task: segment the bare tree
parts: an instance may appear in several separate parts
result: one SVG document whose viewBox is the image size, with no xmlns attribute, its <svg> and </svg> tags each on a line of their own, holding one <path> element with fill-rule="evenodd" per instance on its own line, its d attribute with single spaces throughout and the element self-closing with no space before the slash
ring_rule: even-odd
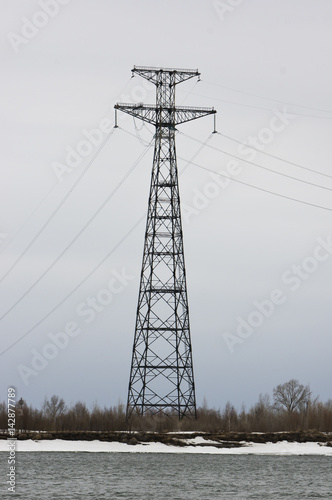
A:
<svg viewBox="0 0 332 500">
<path fill-rule="evenodd" d="M 45 399 L 43 406 L 43 410 L 45 413 L 51 420 L 53 424 L 54 430 L 56 426 L 56 421 L 57 417 L 63 415 L 66 409 L 66 406 L 64 400 L 55 395 L 53 395 L 50 400 Z"/>
<path fill-rule="evenodd" d="M 295 410 L 300 409 L 306 408 L 310 401 L 311 393 L 309 386 L 305 386 L 299 383 L 299 381 L 295 379 L 291 379 L 291 380 L 283 384 L 279 385 L 273 389 L 274 405 L 276 409 L 285 411 L 289 414 L 293 413 Z"/>
<path fill-rule="evenodd" d="M 89 425 L 90 412 L 89 411 L 85 403 L 84 403 L 80 401 L 76 402 L 72 409 L 76 423 L 76 428 L 81 430 L 86 429 L 88 429 Z"/>
<path fill-rule="evenodd" d="M 259 399 L 254 408 L 256 414 L 261 414 L 265 413 L 271 409 L 271 405 L 270 398 L 269 394 L 265 393 L 265 394 L 260 393 L 259 395 Z"/>
<path fill-rule="evenodd" d="M 85 403 L 80 401 L 79 401 L 75 403 L 72 409 L 77 416 L 83 418 L 89 415 L 89 411 Z"/>
<path fill-rule="evenodd" d="M 229 431 L 231 430 L 231 424 L 236 424 L 237 422 L 237 413 L 233 405 L 228 401 L 225 406 L 225 408 L 222 414 L 222 418 L 226 424 L 228 432 Z"/>
<path fill-rule="evenodd" d="M 260 393 L 258 402 L 251 408 L 250 414 L 250 418 L 252 425 L 252 430 L 266 432 L 271 430 L 272 412 L 272 408 L 270 400 L 270 396 L 266 393 L 264 394 Z"/>
</svg>

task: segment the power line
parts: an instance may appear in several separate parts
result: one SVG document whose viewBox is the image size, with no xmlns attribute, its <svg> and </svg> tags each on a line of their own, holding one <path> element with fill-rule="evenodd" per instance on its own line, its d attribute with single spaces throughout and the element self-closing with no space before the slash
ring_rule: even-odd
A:
<svg viewBox="0 0 332 500">
<path fill-rule="evenodd" d="M 279 172 L 264 166 L 255 163 L 243 158 L 215 147 L 211 145 L 206 145 L 209 147 L 217 151 L 226 155 L 247 163 L 256 167 L 287 178 L 306 184 L 323 189 L 327 190 L 332 191 L 332 188 L 326 187 L 328 186 L 323 186 L 295 177 L 285 173 Z M 183 135 L 196 141 L 201 143 L 202 142 L 197 139 L 193 138 L 193 137 L 186 134 L 183 134 Z"/>
<path fill-rule="evenodd" d="M 213 97 L 213 100 L 216 100 L 221 102 L 230 104 L 238 106 L 245 107 L 262 110 L 267 111 L 271 111 L 271 108 L 266 108 L 266 107 L 243 103 L 215 97 Z M 332 116 L 326 116 L 307 114 L 299 113 L 292 111 L 291 114 L 295 116 L 303 117 L 316 118 L 332 120 Z M 193 95 L 211 100 L 211 96 L 208 96 L 201 94 L 193 92 Z"/>
<path fill-rule="evenodd" d="M 204 143 L 203 141 L 201 146 L 187 163 L 183 169 L 181 170 L 181 174 L 180 174 L 181 176 L 192 162 L 198 155 L 207 145 L 213 135 L 213 133 L 211 133 L 208 137 Z"/>
<path fill-rule="evenodd" d="M 263 192 L 286 199 L 303 204 L 324 210 L 332 212 L 332 208 L 322 206 L 312 203 L 301 200 L 288 196 L 263 188 L 253 185 L 232 177 L 230 177 L 222 173 L 213 170 L 193 162 L 190 163 L 197 167 L 202 169 L 213 173 L 225 178 L 230 179 L 230 180 Z M 184 161 L 188 161 L 186 159 L 178 157 Z"/>
<path fill-rule="evenodd" d="M 8 247 L 17 235 L 26 225 L 32 217 L 38 210 L 39 208 L 49 196 L 53 191 L 57 185 L 56 183 L 47 193 L 38 204 L 23 223 L 15 232 L 6 244 L 1 248 L 0 253 L 1 255 L 7 247 Z M 0 283 L 4 278 L 5 276 L 4 275 L 2 279 L 1 277 Z"/>
<path fill-rule="evenodd" d="M 133 165 L 127 172 L 110 194 L 93 215 L 89 219 L 83 227 L 65 248 L 58 256 L 39 277 L 21 296 L 0 318 L 0 321 L 4 319 L 27 295 L 41 280 L 54 266 L 81 235 L 106 205 L 133 171 L 141 160 L 145 155 L 149 149 L 148 146 L 139 157 Z M 151 142 L 149 146 L 151 146 L 152 140 Z"/>
<path fill-rule="evenodd" d="M 144 219 L 147 213 L 144 214 L 132 227 L 125 235 L 99 263 L 98 265 L 94 267 L 92 271 L 91 271 L 81 280 L 79 284 L 74 287 L 64 298 L 36 323 L 26 332 L 14 342 L 4 350 L 0 352 L 0 357 L 7 352 L 16 345 L 28 335 L 60 307 L 64 302 L 88 280 L 106 261 L 117 249 L 129 236 Z"/>
<path fill-rule="evenodd" d="M 138 226 L 143 220 L 146 216 L 146 211 L 137 221 L 132 227 L 112 249 L 83 279 L 59 302 L 46 314 L 37 322 L 26 332 L 19 338 L 4 350 L 0 352 L 0 357 L 7 352 L 16 345 L 27 336 L 36 328 L 41 324 L 59 308 L 69 298 L 91 277 L 122 244 Z M 189 160 L 179 175 L 181 176 L 186 169 L 187 165 L 191 163 L 191 160 Z M 202 149 L 203 148 L 199 148 L 198 152 L 195 153 L 192 158 L 195 158 Z M 134 135 L 129 132 L 129 134 Z"/>
<path fill-rule="evenodd" d="M 23 335 L 13 343 L 4 350 L 0 352 L 0 357 L 7 352 L 29 334 L 60 307 L 88 278 L 94 274 L 110 256 L 136 228 L 143 219 L 146 214 L 144 214 L 115 246 L 91 272 L 73 289 L 67 294 L 65 298 L 60 301 L 55 307 L 44 316 L 32 327 Z M 114 131 L 114 128 L 111 132 L 111 135 Z M 126 84 L 122 90 L 125 88 Z"/>
<path fill-rule="evenodd" d="M 82 179 L 100 152 L 105 146 L 113 134 L 115 129 L 113 128 L 109 134 L 106 137 L 95 153 L 70 189 L 48 218 L 41 228 L 16 260 L 10 267 L 5 274 L 0 278 L 0 284 L 9 274 L 16 266 L 38 238 L 53 219 Z"/>
<path fill-rule="evenodd" d="M 136 139 L 142 144 L 144 144 L 144 142 L 142 142 L 141 136 L 140 138 L 136 132 L 136 128 L 135 130 L 135 134 L 126 129 L 122 129 L 122 131 L 129 135 L 130 135 Z M 152 138 L 149 144 L 150 144 L 153 139 L 153 134 L 151 134 L 152 136 Z M 146 126 L 147 130 L 150 130 L 147 128 Z"/>
<path fill-rule="evenodd" d="M 5 245 L 3 245 L 0 251 L 0 254 L 2 254 L 6 248 L 10 245 L 19 232 L 23 229 L 32 217 L 38 210 L 39 208 L 49 196 L 58 184 L 55 184 L 48 192 L 42 200 L 38 204 L 36 207 L 19 228 L 15 232 L 12 236 L 9 241 L 7 241 Z M 22 254 L 14 264 L 0 280 L 0 284 L 2 281 L 17 264 L 26 251 Z M 117 95 L 119 97 L 124 91 L 131 79 L 130 77 L 122 87 L 120 91 Z M 110 110 L 115 111 L 113 106 L 109 107 L 105 115 L 106 116 Z M 111 130 L 110 135 L 114 134 L 114 129 Z M 81 174 L 83 176 L 85 172 Z M 39 235 L 38 233 L 37 239 Z"/>
<path fill-rule="evenodd" d="M 327 177 L 332 179 L 332 175 L 329 175 L 315 170 L 304 166 L 299 164 L 285 159 L 267 152 L 261 150 L 252 146 L 242 142 L 225 134 L 223 134 L 219 132 L 216 134 L 220 135 L 241 145 L 244 145 L 250 149 L 252 149 L 260 153 L 278 160 L 289 164 L 294 166 L 311 172 L 320 175 Z"/>
<path fill-rule="evenodd" d="M 212 86 L 214 86 L 222 88 L 253 97 L 254 97 L 265 100 L 270 101 L 276 102 L 280 104 L 286 104 L 292 106 L 298 107 L 311 110 L 313 111 L 317 111 L 327 113 L 332 113 L 332 111 L 328 111 L 313 107 L 306 106 L 285 101 L 283 101 L 273 98 L 269 98 L 265 97 L 252 93 L 251 93 L 230 87 L 206 81 L 207 80 L 201 80 L 202 82 Z"/>
<path fill-rule="evenodd" d="M 149 145 L 134 164 L 125 175 L 114 189 L 103 203 L 88 221 L 74 238 L 55 260 L 16 302 L 0 318 L 0 320 L 4 319 L 23 299 L 41 280 L 60 259 L 73 244 L 89 225 L 106 205 L 141 160 L 147 152 L 152 143 L 152 140 Z M 244 182 L 237 179 L 231 179 L 235 181 L 250 187 L 294 201 L 326 210 L 332 210 L 326 207 L 324 207 L 300 200 L 280 194 Z M 208 140 L 212 137 L 211 133 L 205 142 L 197 141 L 201 143 L 201 146 L 192 158 L 191 160 L 187 161 L 187 164 L 181 173 L 181 175 L 190 164 L 194 165 L 198 167 L 222 176 L 224 175 L 194 163 L 193 160 L 205 146 L 207 146 L 226 154 L 230 154 L 212 146 L 207 144 Z M 258 167 L 265 168 L 251 162 L 245 161 Z M 291 177 L 293 179 L 304 182 L 308 182 Z M 324 187 L 310 183 L 308 183 L 318 187 Z M 195 141 L 197 139 L 187 136 Z M 285 174 L 286 178 L 291 176 Z M 278 172 L 271 171 L 274 173 L 278 174 Z M 239 158 L 234 155 L 230 155 Z"/>
<path fill-rule="evenodd" d="M 136 135 L 136 137 L 143 146 L 146 147 L 149 143 L 146 141 L 141 137 L 140 132 L 142 129 L 146 127 L 146 126 L 145 122 L 142 122 L 143 124 L 139 130 L 136 123 L 136 119 L 137 118 L 133 117 L 133 121 Z"/>
</svg>

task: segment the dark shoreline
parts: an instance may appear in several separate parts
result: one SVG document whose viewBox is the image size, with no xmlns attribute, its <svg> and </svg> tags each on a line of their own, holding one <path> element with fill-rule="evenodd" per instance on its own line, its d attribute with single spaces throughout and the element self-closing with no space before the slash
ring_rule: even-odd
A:
<svg viewBox="0 0 332 500">
<path fill-rule="evenodd" d="M 19 440 L 49 440 L 60 439 L 70 441 L 90 441 L 97 440 L 105 442 L 120 442 L 132 445 L 153 443 L 152 442 L 181 447 L 188 446 L 187 439 L 191 440 L 199 436 L 208 442 L 205 444 L 204 442 L 188 445 L 195 446 L 212 446 L 222 448 L 232 448 L 239 447 L 248 442 L 261 443 L 276 443 L 282 441 L 301 443 L 310 442 L 318 442 L 332 447 L 332 433 L 326 433 L 313 430 L 306 431 L 277 432 L 261 433 L 229 432 L 204 433 L 204 432 L 176 433 L 172 432 L 166 433 L 135 431 L 135 432 L 120 431 L 118 432 L 112 431 L 48 431 L 44 432 L 28 431 L 24 431 L 17 433 L 13 437 Z M 9 434 L 4 432 L 0 432 L 0 439 L 9 439 Z"/>
</svg>

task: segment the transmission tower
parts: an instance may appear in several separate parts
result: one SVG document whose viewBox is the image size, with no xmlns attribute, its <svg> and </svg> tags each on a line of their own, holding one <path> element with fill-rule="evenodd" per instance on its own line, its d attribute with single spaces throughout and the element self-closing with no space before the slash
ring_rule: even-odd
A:
<svg viewBox="0 0 332 500">
<path fill-rule="evenodd" d="M 175 142 L 176 125 L 209 115 L 217 112 L 211 108 L 175 107 L 175 85 L 200 75 L 198 70 L 140 67 L 133 66 L 132 75 L 139 75 L 156 85 L 156 105 L 117 103 L 115 108 L 155 126 L 155 144 L 141 275 L 127 404 L 127 420 L 134 412 L 141 415 L 160 413 L 176 414 L 180 419 L 187 415 L 196 418 L 196 405 L 188 306 L 181 217 Z"/>
</svg>

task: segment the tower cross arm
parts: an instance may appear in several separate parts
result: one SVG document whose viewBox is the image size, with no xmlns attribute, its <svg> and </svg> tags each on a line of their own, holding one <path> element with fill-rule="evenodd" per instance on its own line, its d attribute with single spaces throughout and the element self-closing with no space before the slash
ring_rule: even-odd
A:
<svg viewBox="0 0 332 500">
<path fill-rule="evenodd" d="M 196 69 L 182 69 L 154 67 L 136 66 L 132 69 L 132 75 L 138 75 L 146 79 L 152 83 L 156 85 L 164 78 L 166 78 L 171 86 L 174 86 L 181 82 L 185 81 L 194 77 L 200 78 L 200 72 Z"/>
<path fill-rule="evenodd" d="M 138 118 L 144 121 L 154 125 L 156 124 L 156 107 L 153 105 L 145 105 L 142 103 L 135 104 L 125 103 L 118 103 L 114 105 L 115 110 L 119 110 L 124 112 L 136 118 Z"/>
<path fill-rule="evenodd" d="M 207 115 L 216 114 L 216 110 L 213 108 L 203 108 L 183 107 L 177 107 L 175 110 L 175 124 L 179 124 L 194 120 Z"/>
<path fill-rule="evenodd" d="M 117 110 L 120 110 L 132 116 L 154 125 L 159 126 L 163 126 L 176 125 L 190 121 L 198 118 L 216 113 L 216 109 L 212 108 L 178 107 L 173 107 L 149 105 L 141 103 L 136 104 L 122 103 L 118 103 L 113 107 Z"/>
</svg>

